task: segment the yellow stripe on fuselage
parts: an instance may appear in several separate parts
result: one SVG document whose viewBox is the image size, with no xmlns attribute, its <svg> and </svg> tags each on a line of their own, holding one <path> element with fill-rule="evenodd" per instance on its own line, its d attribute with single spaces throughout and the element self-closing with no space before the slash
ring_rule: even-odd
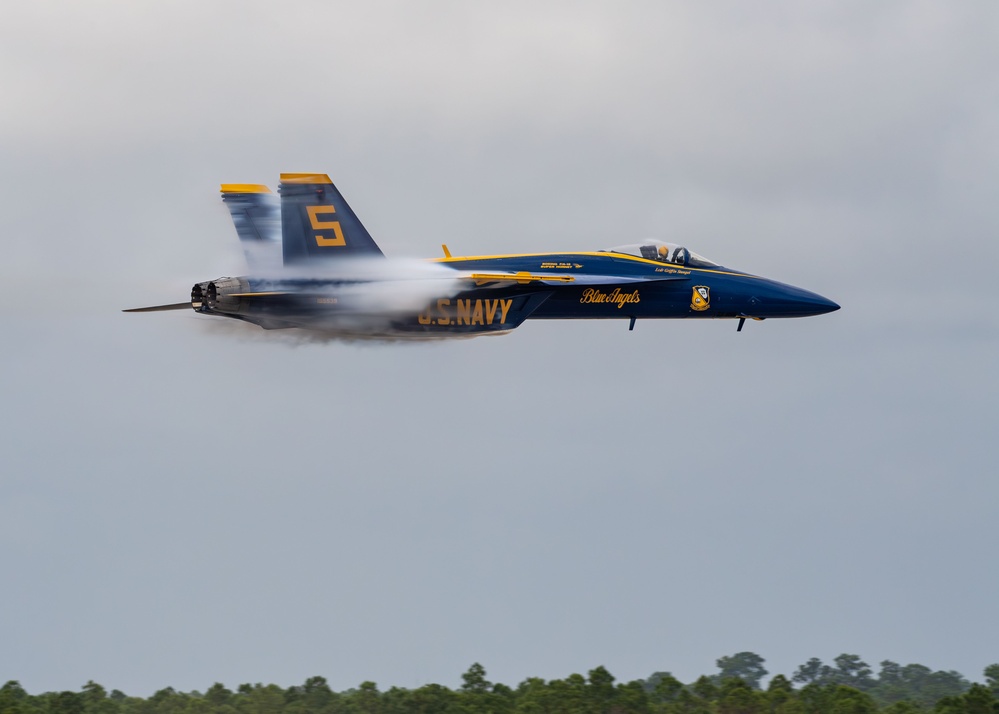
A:
<svg viewBox="0 0 999 714">
<path fill-rule="evenodd" d="M 562 253 L 537 253 L 469 256 L 459 257 L 455 256 L 449 257 L 428 259 L 432 262 L 445 263 L 467 261 L 476 261 L 523 258 L 538 258 L 552 256 L 561 256 L 567 259 L 571 259 L 575 256 L 624 259 L 639 263 L 660 267 L 668 266 L 681 270 L 686 270 L 727 275 L 736 275 L 748 277 L 760 277 L 741 272 L 684 266 L 666 262 L 648 259 L 621 253 L 606 251 L 590 251 L 588 252 Z"/>
<path fill-rule="evenodd" d="M 570 275 L 560 275 L 556 274 L 536 275 L 528 273 L 524 270 L 516 273 L 472 273 L 468 278 L 481 283 L 487 282 L 508 281 L 515 281 L 522 284 L 539 281 L 572 282 L 576 279 Z"/>
</svg>

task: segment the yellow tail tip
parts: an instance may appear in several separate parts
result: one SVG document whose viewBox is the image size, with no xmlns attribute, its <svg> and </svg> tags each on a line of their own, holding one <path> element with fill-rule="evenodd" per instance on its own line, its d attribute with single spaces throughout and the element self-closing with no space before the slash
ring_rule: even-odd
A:
<svg viewBox="0 0 999 714">
<path fill-rule="evenodd" d="M 311 173 L 281 173 L 280 177 L 281 183 L 314 184 L 333 184 L 327 174 Z"/>
<path fill-rule="evenodd" d="M 223 193 L 271 193 L 270 189 L 265 185 L 250 184 L 221 184 L 220 191 Z"/>
</svg>

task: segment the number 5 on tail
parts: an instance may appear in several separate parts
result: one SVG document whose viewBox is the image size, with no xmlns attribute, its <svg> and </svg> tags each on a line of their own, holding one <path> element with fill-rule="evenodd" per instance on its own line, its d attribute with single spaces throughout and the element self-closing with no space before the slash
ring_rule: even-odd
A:
<svg viewBox="0 0 999 714">
<path fill-rule="evenodd" d="M 346 246 L 345 239 L 339 221 L 321 221 L 319 216 L 336 214 L 335 206 L 330 205 L 311 205 L 306 206 L 312 228 L 316 231 L 322 231 L 333 230 L 333 236 L 323 235 L 317 232 L 314 237 L 318 246 L 325 247 Z"/>
</svg>

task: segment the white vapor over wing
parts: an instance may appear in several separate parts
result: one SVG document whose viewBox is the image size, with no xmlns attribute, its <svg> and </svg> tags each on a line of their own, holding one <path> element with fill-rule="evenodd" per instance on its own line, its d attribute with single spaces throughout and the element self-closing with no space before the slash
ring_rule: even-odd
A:
<svg viewBox="0 0 999 714">
<path fill-rule="evenodd" d="M 277 239 L 266 239 L 258 241 L 240 241 L 247 263 L 250 270 L 257 273 L 277 274 L 281 269 L 283 258 L 279 233 Z"/>
<path fill-rule="evenodd" d="M 420 312 L 438 298 L 452 297 L 468 285 L 463 282 L 463 274 L 440 264 L 412 258 L 344 258 L 328 265 L 285 268 L 282 276 L 307 280 L 328 281 L 336 286 L 330 289 L 338 298 L 338 311 L 361 316 L 379 316 L 396 317 L 400 315 Z"/>
<path fill-rule="evenodd" d="M 336 289 L 340 309 L 357 315 L 372 315 L 396 316 L 417 313 L 433 303 L 435 299 L 451 297 L 461 291 L 461 285 L 457 277 L 428 279 L 398 279 L 351 284 Z"/>
<path fill-rule="evenodd" d="M 467 274 L 436 263 L 416 258 L 346 258 L 326 265 L 284 267 L 266 275 L 251 277 L 256 289 L 268 290 L 293 281 L 301 281 L 303 292 L 327 294 L 336 299 L 335 306 L 304 329 L 269 330 L 262 333 L 269 339 L 290 339 L 296 343 L 346 339 L 402 340 L 446 339 L 470 335 L 407 333 L 392 329 L 393 321 L 409 316 L 414 316 L 435 304 L 438 299 L 452 297 L 468 287 Z M 212 320 L 213 326 L 231 320 Z"/>
</svg>

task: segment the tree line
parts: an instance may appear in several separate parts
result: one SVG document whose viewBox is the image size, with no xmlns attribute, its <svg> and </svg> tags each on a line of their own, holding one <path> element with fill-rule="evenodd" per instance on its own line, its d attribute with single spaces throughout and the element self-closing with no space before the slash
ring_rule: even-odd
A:
<svg viewBox="0 0 999 714">
<path fill-rule="evenodd" d="M 29 694 L 13 679 L 0 687 L 0 714 L 880 714 L 999 714 L 999 663 L 984 668 L 984 683 L 971 683 L 956 671 L 936 671 L 919 664 L 900 665 L 886 659 L 877 673 L 857 655 L 841 654 L 830 666 L 813 657 L 788 677 L 779 673 L 762 685 L 768 673 L 763 658 L 749 651 L 717 659 L 718 672 L 685 684 L 666 672 L 656 672 L 646 679 L 620 683 L 603 667 L 559 679 L 528 678 L 515 687 L 488 681 L 485 669 L 476 662 L 462 676 L 462 685 L 455 690 L 435 683 L 412 689 L 393 687 L 383 691 L 372 681 L 342 692 L 334 692 L 324 677 L 311 677 L 302 684 L 285 688 L 272 684 L 240 684 L 234 691 L 217 682 L 204 691 L 179 692 L 168 686 L 145 698 L 131 696 L 90 681 L 79 692 L 67 691 Z"/>
</svg>

